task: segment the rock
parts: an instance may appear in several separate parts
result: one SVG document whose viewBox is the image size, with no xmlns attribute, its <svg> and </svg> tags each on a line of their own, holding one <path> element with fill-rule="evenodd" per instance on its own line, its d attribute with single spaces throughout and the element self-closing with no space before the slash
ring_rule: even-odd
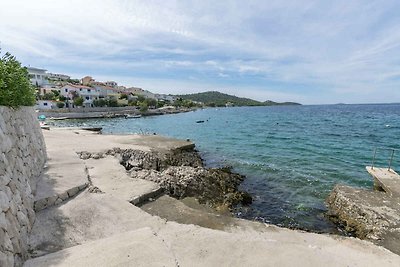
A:
<svg viewBox="0 0 400 267">
<path fill-rule="evenodd" d="M 69 197 L 72 197 L 76 195 L 79 191 L 79 187 L 75 187 L 70 189 L 67 191 Z"/>
<path fill-rule="evenodd" d="M 0 266 L 5 267 L 10 267 L 14 266 L 14 259 L 13 255 L 9 252 L 1 252 L 0 250 Z"/>
<path fill-rule="evenodd" d="M 47 207 L 47 199 L 45 198 L 41 199 L 40 199 L 34 202 L 34 209 L 36 212 L 41 210 Z"/>
<path fill-rule="evenodd" d="M 7 195 L 4 191 L 0 191 L 0 211 L 4 212 L 8 210 L 10 206 L 10 200 Z"/>
</svg>

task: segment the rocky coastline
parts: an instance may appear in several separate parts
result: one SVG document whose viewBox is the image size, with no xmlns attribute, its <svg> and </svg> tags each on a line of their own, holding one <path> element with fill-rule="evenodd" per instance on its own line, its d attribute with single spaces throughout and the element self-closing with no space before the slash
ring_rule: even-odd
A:
<svg viewBox="0 0 400 267">
<path fill-rule="evenodd" d="M 10 129 L 18 134 L 9 135 L 16 146 L 23 146 L 17 140 L 23 135 L 44 137 L 45 146 L 33 138 L 31 143 L 39 146 L 33 152 L 45 151 L 47 155 L 46 167 L 38 166 L 42 171 L 35 181 L 36 188 L 34 192 L 28 191 L 30 183 L 22 182 L 20 192 L 28 192 L 33 201 L 22 202 L 34 213 L 33 225 L 19 225 L 10 215 L 0 220 L 0 238 L 10 239 L 5 248 L 0 251 L 0 266 L 192 266 L 254 266 L 262 264 L 268 266 L 350 266 L 356 264 L 363 266 L 398 266 L 400 256 L 361 240 L 302 232 L 211 213 L 212 208 L 203 209 L 206 205 L 214 208 L 223 207 L 228 208 L 235 203 L 247 200 L 239 195 L 238 186 L 244 178 L 226 169 L 210 169 L 205 167 L 192 142 L 153 135 L 100 135 L 92 132 L 74 129 L 54 129 L 39 132 L 38 127 L 26 127 L 24 131 L 15 131 L 10 119 Z M 24 176 L 30 165 L 18 160 L 22 172 L 13 173 L 7 187 Z M 11 207 L 19 202 L 18 192 L 12 194 L 10 209 L 2 205 L 3 212 L 13 211 Z M 196 208 L 196 203 L 189 203 L 192 194 L 205 204 Z M 11 231 L 15 236 L 4 234 L 4 226 Z M 26 126 L 35 121 L 27 116 Z M 157 214 L 161 210 L 169 216 L 162 217 Z M 35 134 L 31 134 L 32 128 L 36 129 Z M 233 258 L 226 255 L 238 255 Z M 147 204 L 139 205 L 147 200 Z"/>
<path fill-rule="evenodd" d="M 222 168 L 206 168 L 199 154 L 195 149 L 195 146 L 192 144 L 175 150 L 158 150 L 146 151 L 134 149 L 126 149 L 116 148 L 110 149 L 102 153 L 91 153 L 87 151 L 79 152 L 79 157 L 84 160 L 91 159 L 99 159 L 108 156 L 112 156 L 118 159 L 119 163 L 123 166 L 132 178 L 137 178 L 154 182 L 158 184 L 163 190 L 165 194 L 178 199 L 182 199 L 188 197 L 195 197 L 200 203 L 221 211 L 226 211 L 231 209 L 238 204 L 247 205 L 251 203 L 252 199 L 251 195 L 246 192 L 238 190 L 239 185 L 245 178 L 244 176 L 233 172 L 228 167 Z"/>
</svg>

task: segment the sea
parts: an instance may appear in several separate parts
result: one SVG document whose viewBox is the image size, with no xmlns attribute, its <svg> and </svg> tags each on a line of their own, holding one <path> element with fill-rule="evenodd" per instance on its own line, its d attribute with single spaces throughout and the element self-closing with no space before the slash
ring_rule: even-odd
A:
<svg viewBox="0 0 400 267">
<path fill-rule="evenodd" d="M 400 170 L 400 120 L 400 104 L 373 104 L 353 105 L 339 104 L 337 105 L 317 105 L 249 107 L 208 108 L 186 113 L 158 116 L 144 117 L 137 119 L 114 118 L 110 119 L 70 120 L 53 122 L 58 126 L 88 126 L 103 127 L 104 134 L 156 134 L 183 139 L 189 139 L 193 141 L 208 167 L 230 166 L 234 171 L 247 176 L 239 188 L 250 193 L 253 197 L 253 203 L 246 207 L 239 206 L 233 210 L 236 217 L 260 221 L 286 227 L 302 229 L 315 232 L 336 233 L 341 230 L 326 217 L 327 208 L 324 201 L 337 183 L 364 188 L 373 188 L 373 180 L 364 167 L 371 165 L 375 154 L 374 166 L 388 167 L 393 151 L 389 149 L 395 149 L 391 166 L 396 170 Z"/>
</svg>

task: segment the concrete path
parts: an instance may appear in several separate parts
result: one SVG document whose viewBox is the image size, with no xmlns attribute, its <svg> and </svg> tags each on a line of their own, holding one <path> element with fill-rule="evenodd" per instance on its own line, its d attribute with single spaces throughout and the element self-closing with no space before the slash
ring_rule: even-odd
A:
<svg viewBox="0 0 400 267">
<path fill-rule="evenodd" d="M 35 197 L 35 210 L 38 211 L 50 206 L 60 203 L 75 195 L 86 187 L 88 183 L 87 175 L 85 172 L 85 167 L 84 163 L 72 149 L 60 149 L 60 147 L 57 140 L 51 141 L 46 138 L 47 154 L 48 157 L 45 170 L 43 174 L 39 179 L 37 186 Z"/>
</svg>

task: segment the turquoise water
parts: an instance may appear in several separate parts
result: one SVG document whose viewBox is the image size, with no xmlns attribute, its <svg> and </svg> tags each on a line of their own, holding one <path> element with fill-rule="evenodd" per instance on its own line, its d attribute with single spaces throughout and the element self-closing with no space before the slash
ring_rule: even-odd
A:
<svg viewBox="0 0 400 267">
<path fill-rule="evenodd" d="M 399 149 L 400 125 L 400 105 L 341 105 L 305 106 L 254 107 L 206 109 L 188 113 L 132 119 L 117 118 L 113 119 L 59 121 L 57 125 L 92 126 L 104 126 L 104 133 L 156 133 L 168 136 L 193 140 L 208 166 L 231 165 L 235 171 L 247 176 L 241 187 L 253 195 L 254 203 L 249 207 L 238 207 L 235 211 L 238 217 L 258 220 L 288 227 L 295 227 L 314 231 L 333 232 L 336 228 L 323 216 L 327 208 L 323 202 L 336 183 L 368 188 L 372 186 L 372 179 L 365 170 L 365 165 L 370 165 L 375 147 L 391 147 Z M 390 151 L 380 151 L 377 155 L 377 164 L 387 165 Z M 400 155 L 395 155 L 393 166 L 399 170 Z M 206 120 L 199 125 L 196 120 Z"/>
</svg>

